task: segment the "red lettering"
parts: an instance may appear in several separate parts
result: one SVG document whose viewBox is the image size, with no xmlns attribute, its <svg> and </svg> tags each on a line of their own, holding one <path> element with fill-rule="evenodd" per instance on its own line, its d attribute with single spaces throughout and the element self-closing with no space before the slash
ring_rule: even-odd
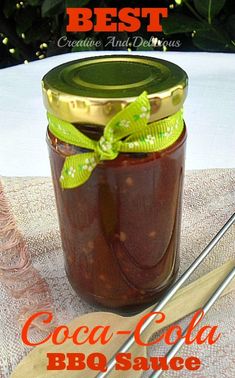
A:
<svg viewBox="0 0 235 378">
<path fill-rule="evenodd" d="M 86 365 L 84 361 L 85 359 L 85 354 L 83 353 L 67 353 L 68 362 L 67 369 L 68 370 L 84 370 L 86 367 Z"/>
<path fill-rule="evenodd" d="M 213 337 L 218 328 L 218 326 L 214 326 L 210 328 L 212 329 L 211 330 L 207 338 L 208 340 L 208 344 L 211 345 L 215 344 L 221 336 L 221 333 L 218 334 L 216 338 L 215 336 L 214 340 Z"/>
<path fill-rule="evenodd" d="M 78 341 L 78 337 L 80 332 L 82 331 L 82 329 L 84 334 L 88 334 L 89 332 L 89 328 L 86 326 L 81 326 L 76 329 L 71 337 L 73 341 L 74 344 L 78 345 L 82 345 L 86 343 L 88 340 L 89 342 L 89 336 L 82 341 Z"/>
<path fill-rule="evenodd" d="M 207 340 L 208 342 L 208 344 L 211 345 L 215 344 L 217 342 L 221 335 L 221 333 L 220 333 L 214 338 L 213 338 L 216 331 L 217 331 L 218 327 L 219 326 L 212 326 L 214 327 L 208 326 L 203 326 L 198 332 L 196 337 L 196 341 L 198 345 L 205 343 Z M 208 335 L 206 335 L 203 339 L 203 335 L 208 329 L 209 331 Z"/>
<path fill-rule="evenodd" d="M 182 330 L 180 326 L 176 325 L 171 325 L 167 330 L 165 334 L 165 343 L 169 345 L 172 345 L 176 343 L 182 336 Z M 172 335 L 175 330 L 176 332 L 176 338 L 173 340 L 171 340 Z"/>
<path fill-rule="evenodd" d="M 110 334 L 110 336 L 107 336 L 110 329 L 110 326 L 96 326 L 91 332 L 89 338 L 89 343 L 92 345 L 96 344 L 100 339 L 100 343 L 103 345 L 107 344 L 109 342 L 113 335 L 113 333 Z M 95 338 L 96 334 L 101 330 L 102 331 L 100 335 L 97 336 L 97 338 Z"/>
<path fill-rule="evenodd" d="M 116 356 L 116 364 L 115 369 L 118 370 L 124 370 L 122 371 L 130 370 L 132 365 L 130 360 L 131 358 L 131 353 L 118 353 Z"/>
<path fill-rule="evenodd" d="M 38 312 L 34 314 L 25 322 L 25 323 L 22 329 L 21 337 L 24 344 L 30 346 L 34 346 L 42 344 L 49 340 L 49 339 L 51 336 L 51 334 L 50 334 L 43 340 L 39 342 L 33 342 L 31 343 L 28 338 L 28 332 L 30 327 L 36 319 L 44 316 L 45 317 L 46 315 L 46 318 L 42 319 L 42 323 L 47 324 L 48 324 L 52 321 L 53 317 L 52 313 L 50 312 Z"/>
<path fill-rule="evenodd" d="M 137 357 L 134 359 L 134 363 L 132 368 L 137 371 L 141 370 L 146 371 L 150 369 L 150 365 L 149 365 L 146 357 Z"/>
<path fill-rule="evenodd" d="M 167 363 L 167 357 L 152 357 L 148 358 L 139 356 L 134 358 L 133 365 L 131 361 L 132 355 L 131 353 L 118 353 L 116 356 L 116 362 L 115 369 L 117 370 L 126 371 L 132 369 L 136 371 L 146 371 L 151 368 L 155 371 L 161 370 L 165 371 L 171 369 L 174 371 L 180 371 L 185 367 L 187 370 L 194 371 L 199 369 L 201 365 L 200 359 L 196 357 L 189 357 L 185 360 L 181 357 L 174 357 Z M 84 353 L 47 353 L 48 363 L 47 370 L 72 370 L 70 371 L 78 370 L 80 371 L 86 369 L 86 367 L 94 371 L 99 371 L 103 372 L 107 371 L 107 360 L 105 355 L 101 353 L 92 353 L 87 356 L 87 360 Z M 68 360 L 67 367 L 65 360 L 66 356 Z"/>
<path fill-rule="evenodd" d="M 118 31 L 135 32 L 139 30 L 141 26 L 141 22 L 138 18 L 141 16 L 148 19 L 147 32 L 153 32 L 162 31 L 162 27 L 160 23 L 160 18 L 168 16 L 168 8 L 133 8 L 127 7 L 122 9 L 118 12 L 117 8 L 94 8 L 94 14 L 96 17 L 96 22 L 94 26 L 94 31 L 99 32 L 114 32 Z M 68 32 L 86 32 L 93 29 L 93 23 L 91 19 L 93 14 L 92 8 L 67 8 L 67 13 L 69 18 L 69 22 L 66 28 Z M 118 23 L 112 20 L 113 18 L 118 16 L 120 21 Z"/>
<path fill-rule="evenodd" d="M 202 309 L 198 309 L 200 310 L 196 311 L 191 320 L 185 336 L 185 344 L 191 345 L 195 340 L 196 342 L 197 335 L 194 339 L 190 340 L 190 337 L 192 333 L 195 328 L 203 318 L 204 317 L 204 313 Z"/>
<path fill-rule="evenodd" d="M 112 22 L 112 17 L 116 17 L 117 15 L 117 8 L 94 8 L 94 12 L 96 16 L 96 23 L 94 27 L 94 31 L 99 32 L 116 32 L 117 30 L 117 24 L 116 22 Z"/>
<path fill-rule="evenodd" d="M 36 320 L 40 319 L 42 323 L 49 324 L 53 318 L 53 313 L 44 311 L 46 312 L 38 312 L 32 315 L 25 323 L 22 329 L 22 333 L 21 335 L 23 343 L 29 346 L 36 346 L 47 342 L 51 337 L 51 342 L 55 345 L 60 345 L 65 343 L 67 339 L 71 339 L 75 345 L 82 345 L 86 343 L 93 345 L 99 342 L 102 346 L 106 344 L 112 339 L 113 334 L 110 330 L 110 326 L 97 325 L 92 329 L 84 325 L 77 328 L 70 334 L 70 330 L 68 326 L 62 325 L 58 327 L 41 341 L 35 342 L 30 342 L 28 335 L 30 327 Z M 219 326 L 209 326 L 207 325 L 200 328 L 194 338 L 191 335 L 204 316 L 203 310 L 198 310 L 193 316 L 190 322 L 185 336 L 183 336 L 183 331 L 179 325 L 170 326 L 161 336 L 150 342 L 146 342 L 141 339 L 141 331 L 146 321 L 150 321 L 153 316 L 156 324 L 163 323 L 165 319 L 165 314 L 162 312 L 151 312 L 144 315 L 138 322 L 134 331 L 134 337 L 137 344 L 141 346 L 149 346 L 157 343 L 164 339 L 165 343 L 169 345 L 176 344 L 180 339 L 184 339 L 186 344 L 190 345 L 194 342 L 200 345 L 207 342 L 210 345 L 215 344 L 221 336 L 221 333 L 216 334 Z M 175 339 L 171 339 L 173 335 Z M 82 335 L 87 335 L 82 337 Z"/>
<path fill-rule="evenodd" d="M 67 326 L 62 326 L 64 325 L 57 327 L 54 331 L 52 335 L 52 342 L 56 345 L 60 345 L 64 343 L 67 339 L 69 335 L 69 331 Z M 59 337 L 62 336 L 63 338 Z M 62 335 L 59 334 L 62 333 Z M 63 334 L 62 332 L 63 330 Z"/>
<path fill-rule="evenodd" d="M 107 365 L 106 367 L 107 361 L 105 355 L 101 353 L 93 353 L 89 355 L 88 354 L 87 361 L 87 365 L 90 369 L 95 370 L 101 371 L 104 372 L 107 370 Z"/>
<path fill-rule="evenodd" d="M 185 365 L 186 369 L 193 371 L 198 370 L 200 368 L 201 364 L 201 362 L 199 358 L 195 357 L 191 356 L 193 357 L 188 357 L 185 361 Z"/>
<path fill-rule="evenodd" d="M 187 332 L 185 336 L 185 344 L 191 345 L 195 342 L 199 345 L 204 344 L 207 340 L 209 345 L 212 345 L 217 342 L 221 335 L 221 333 L 219 333 L 214 339 L 215 332 L 217 331 L 218 327 L 219 326 L 212 326 L 214 327 L 208 326 L 204 326 L 199 330 L 194 338 L 190 338 L 192 333 L 197 325 L 200 323 L 204 316 L 204 313 L 202 309 L 200 309 L 194 314 L 192 319 L 190 322 Z M 209 330 L 209 333 L 204 338 L 202 337 L 206 330 Z"/>
<path fill-rule="evenodd" d="M 64 363 L 65 358 L 65 354 L 63 353 L 47 353 L 48 360 L 47 370 L 64 370 L 66 366 L 65 361 Z"/>
<path fill-rule="evenodd" d="M 173 357 L 169 362 L 169 366 L 170 366 L 172 370 L 178 371 L 183 369 L 184 367 L 184 359 L 181 357 Z"/>
<path fill-rule="evenodd" d="M 167 362 L 167 361 L 166 357 L 150 357 L 150 360 L 152 364 L 152 369 L 155 370 L 160 370 L 160 369 L 164 370 L 164 371 L 169 369 Z"/>
<path fill-rule="evenodd" d="M 157 339 L 151 342 L 148 342 L 146 343 L 141 340 L 141 329 L 146 320 L 154 315 L 159 315 L 161 319 L 155 320 L 155 323 L 162 323 L 165 319 L 165 314 L 161 312 L 150 312 L 143 316 L 137 324 L 135 329 L 134 334 L 135 340 L 138 345 L 145 346 L 150 346 L 155 344 L 161 341 L 161 340 L 164 336 L 164 334 L 163 334 Z"/>
<path fill-rule="evenodd" d="M 160 23 L 160 16 L 165 17 L 169 16 L 168 15 L 168 9 L 166 8 L 143 8 L 142 11 L 142 17 L 148 17 L 149 15 L 149 23 L 147 27 L 147 31 L 150 32 L 162 31 L 162 27 Z"/>
<path fill-rule="evenodd" d="M 119 32 L 124 32 L 122 31 L 131 32 L 135 32 L 139 30 L 141 26 L 141 23 L 139 19 L 135 17 L 139 17 L 140 15 L 140 9 L 138 8 L 122 8 L 119 12 L 119 17 L 122 22 L 119 23 Z"/>
<path fill-rule="evenodd" d="M 69 17 L 69 23 L 66 28 L 67 32 L 85 32 L 89 31 L 93 29 L 93 24 L 91 20 L 90 20 L 92 16 L 92 10 L 88 8 L 67 8 L 67 13 Z"/>
</svg>

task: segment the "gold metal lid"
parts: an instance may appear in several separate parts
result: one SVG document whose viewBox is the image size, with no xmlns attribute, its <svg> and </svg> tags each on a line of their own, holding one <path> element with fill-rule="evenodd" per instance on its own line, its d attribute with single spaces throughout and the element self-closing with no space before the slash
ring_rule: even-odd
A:
<svg viewBox="0 0 235 378">
<path fill-rule="evenodd" d="M 142 56 L 114 55 L 82 59 L 66 63 L 54 68 L 45 75 L 42 81 L 43 97 L 44 103 L 47 111 L 62 119 L 66 120 L 73 123 L 82 123 L 100 125 L 106 125 L 110 118 L 111 118 L 125 106 L 136 99 L 143 91 L 147 91 L 151 106 L 151 122 L 168 116 L 177 112 L 182 106 L 186 97 L 188 80 L 187 74 L 178 66 L 170 62 L 164 60 Z"/>
</svg>

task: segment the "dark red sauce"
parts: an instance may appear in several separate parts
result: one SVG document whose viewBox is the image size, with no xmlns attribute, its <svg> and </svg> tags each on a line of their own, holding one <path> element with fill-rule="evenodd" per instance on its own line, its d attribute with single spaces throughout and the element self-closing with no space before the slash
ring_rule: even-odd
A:
<svg viewBox="0 0 235 378">
<path fill-rule="evenodd" d="M 79 188 L 62 190 L 59 183 L 59 179 L 65 156 L 76 153 L 83 152 L 79 148 L 67 145 L 48 133 L 48 141 L 51 166 L 65 260 L 65 266 L 68 278 L 75 291 L 83 298 L 92 304 L 121 311 L 133 311 L 156 300 L 173 281 L 177 274 L 179 263 L 179 250 L 182 195 L 182 187 L 184 172 L 186 130 L 185 129 L 179 139 L 170 147 L 160 152 L 148 154 L 121 154 L 114 161 L 105 161 L 95 168 L 89 180 Z M 100 137 L 99 129 L 84 125 L 79 127 L 84 132 L 95 139 Z"/>
</svg>

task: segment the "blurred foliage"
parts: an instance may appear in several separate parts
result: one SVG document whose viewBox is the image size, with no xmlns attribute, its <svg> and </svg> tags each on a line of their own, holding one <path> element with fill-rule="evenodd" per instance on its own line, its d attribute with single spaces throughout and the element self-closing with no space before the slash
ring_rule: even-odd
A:
<svg viewBox="0 0 235 378">
<path fill-rule="evenodd" d="M 210 51 L 235 52 L 235 0 L 155 0 L 155 4 L 152 0 L 139 1 L 129 0 L 26 0 L 19 1 L 11 0 L 0 0 L 1 7 L 0 12 L 0 54 L 1 60 L 0 67 L 4 67 L 47 57 L 71 51 L 94 50 L 95 46 L 87 47 L 58 47 L 57 42 L 61 36 L 67 35 L 70 40 L 83 40 L 88 37 L 101 42 L 98 50 L 110 49 L 110 47 L 105 47 L 108 38 L 111 34 L 121 41 L 125 41 L 129 36 L 130 42 L 129 48 L 133 50 L 158 50 L 163 48 L 162 46 L 152 47 L 141 45 L 135 48 L 131 44 L 133 34 L 141 36 L 144 40 L 148 40 L 152 35 L 162 41 L 180 40 L 182 46 L 178 47 L 169 44 L 167 50 L 199 51 L 197 50 Z M 88 33 L 66 33 L 67 18 L 65 8 L 70 7 L 92 7 L 143 7 L 164 6 L 169 7 L 169 18 L 162 19 L 163 33 L 146 33 L 147 20 L 143 19 L 140 31 L 136 33 L 96 33 L 92 31 Z M 127 50 L 126 46 L 117 46 L 111 49 Z"/>
</svg>

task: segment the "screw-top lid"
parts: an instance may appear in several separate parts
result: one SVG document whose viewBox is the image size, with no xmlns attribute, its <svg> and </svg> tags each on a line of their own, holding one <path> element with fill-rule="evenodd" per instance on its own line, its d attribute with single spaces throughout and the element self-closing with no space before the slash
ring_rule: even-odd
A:
<svg viewBox="0 0 235 378">
<path fill-rule="evenodd" d="M 73 123 L 84 123 L 100 125 L 106 125 L 109 120 L 125 106 L 136 99 L 143 91 L 147 91 L 151 106 L 151 122 L 165 117 L 175 113 L 182 107 L 187 93 L 187 74 L 178 66 L 168 61 L 142 56 L 116 55 L 112 56 L 104 56 L 77 60 L 63 64 L 54 68 L 45 75 L 42 82 L 44 103 L 47 111 L 62 119 L 66 120 Z"/>
</svg>

